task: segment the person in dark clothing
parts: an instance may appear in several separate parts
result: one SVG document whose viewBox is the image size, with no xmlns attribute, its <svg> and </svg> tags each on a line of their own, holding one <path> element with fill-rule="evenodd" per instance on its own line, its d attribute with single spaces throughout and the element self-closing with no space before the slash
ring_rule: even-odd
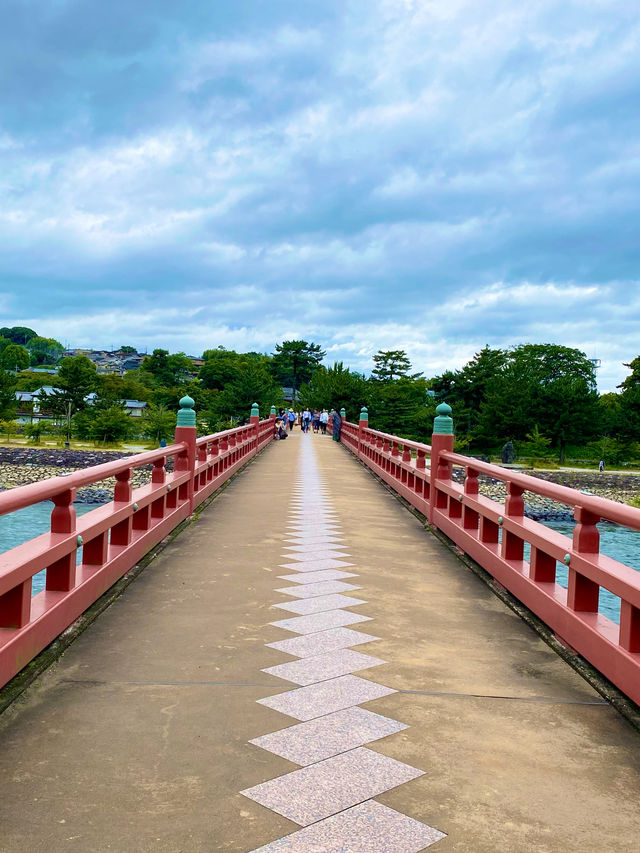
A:
<svg viewBox="0 0 640 853">
<path fill-rule="evenodd" d="M 341 439 L 341 433 L 342 421 L 339 413 L 336 409 L 332 409 L 332 414 L 333 440 L 339 442 Z"/>
</svg>

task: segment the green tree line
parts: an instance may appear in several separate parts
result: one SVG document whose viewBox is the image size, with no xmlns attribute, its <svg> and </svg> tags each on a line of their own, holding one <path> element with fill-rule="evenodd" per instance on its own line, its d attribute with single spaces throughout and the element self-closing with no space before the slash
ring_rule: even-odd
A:
<svg viewBox="0 0 640 853">
<path fill-rule="evenodd" d="M 272 354 L 232 351 L 221 346 L 205 350 L 197 368 L 189 356 L 159 348 L 144 358 L 139 368 L 123 375 L 99 375 L 90 359 L 82 355 L 59 359 L 57 376 L 30 372 L 42 352 L 49 359 L 55 355 L 57 342 L 40 336 L 27 327 L 0 328 L 0 415 L 5 421 L 16 414 L 15 390 L 34 390 L 46 383 L 54 386 L 54 392 L 41 404 L 78 437 L 106 441 L 124 439 L 137 432 L 154 440 L 171 438 L 180 397 L 188 394 L 195 399 L 200 433 L 213 432 L 247 420 L 252 403 L 257 402 L 264 416 L 272 405 L 285 406 L 283 388 L 290 389 L 296 409 L 346 408 L 348 418 L 357 422 L 362 405 L 368 408 L 370 424 L 379 430 L 428 442 L 437 404 L 445 400 L 453 409 L 457 448 L 475 454 L 495 454 L 507 440 L 513 441 L 520 456 L 556 456 L 562 462 L 567 454 L 601 458 L 613 463 L 640 455 L 640 355 L 627 366 L 630 372 L 617 393 L 597 394 L 594 366 L 580 350 L 553 344 L 524 344 L 507 349 L 485 347 L 461 368 L 428 378 L 414 371 L 404 350 L 379 350 L 373 357 L 369 377 L 338 362 L 329 366 L 322 363 L 326 353 L 317 343 L 300 340 L 279 342 Z M 143 419 L 132 419 L 125 413 L 123 399 L 143 400 L 148 405 Z"/>
</svg>

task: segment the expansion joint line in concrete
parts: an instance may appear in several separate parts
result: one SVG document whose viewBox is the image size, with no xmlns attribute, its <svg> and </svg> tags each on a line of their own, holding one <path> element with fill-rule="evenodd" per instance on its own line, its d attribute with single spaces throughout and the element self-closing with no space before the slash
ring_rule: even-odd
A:
<svg viewBox="0 0 640 853">
<path fill-rule="evenodd" d="M 257 701 L 299 721 L 293 726 L 255 738 L 251 743 L 299 765 L 299 769 L 240 792 L 245 796 L 300 825 L 300 830 L 256 849 L 251 853 L 418 853 L 446 836 L 442 832 L 375 801 L 375 796 L 423 775 L 423 771 L 367 748 L 367 744 L 407 728 L 405 724 L 361 708 L 361 704 L 399 691 L 352 674 L 386 662 L 353 648 L 380 638 L 349 627 L 373 619 L 349 609 L 367 603 L 352 594 L 362 590 L 344 544 L 339 522 L 315 459 L 314 437 L 302 434 L 300 441 L 299 471 L 292 498 L 281 569 L 291 573 L 280 575 L 282 581 L 294 584 L 275 591 L 290 598 L 273 606 L 292 615 L 270 623 L 297 636 L 267 645 L 298 659 L 262 670 L 299 686 L 295 689 Z"/>
</svg>

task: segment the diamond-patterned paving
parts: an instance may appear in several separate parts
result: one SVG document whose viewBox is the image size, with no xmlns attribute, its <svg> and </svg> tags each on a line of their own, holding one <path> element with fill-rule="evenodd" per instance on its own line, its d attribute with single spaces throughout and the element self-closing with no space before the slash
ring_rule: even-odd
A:
<svg viewBox="0 0 640 853">
<path fill-rule="evenodd" d="M 386 661 L 349 649 L 344 649 L 312 657 L 308 657 L 267 668 L 261 671 L 304 686 L 327 680 L 383 664 Z"/>
<path fill-rule="evenodd" d="M 396 692 L 392 689 L 352 674 L 384 664 L 383 660 L 351 648 L 374 641 L 377 637 L 345 627 L 373 618 L 345 609 L 366 604 L 366 600 L 342 594 L 363 589 L 361 577 L 358 586 L 342 581 L 359 575 L 340 570 L 357 566 L 343 559 L 349 557 L 339 530 L 339 519 L 326 500 L 308 502 L 303 498 L 293 498 L 282 557 L 292 561 L 279 565 L 296 573 L 279 577 L 296 585 L 274 590 L 292 599 L 273 603 L 273 607 L 301 615 L 269 623 L 300 636 L 266 644 L 271 648 L 298 657 L 261 670 L 301 687 L 260 699 L 258 703 L 302 722 L 253 739 L 250 743 L 300 765 L 302 769 L 246 789 L 242 794 L 306 828 L 257 849 L 297 853 L 385 853 L 416 853 L 443 837 L 443 833 L 370 799 L 378 794 L 423 775 L 423 771 L 366 748 L 365 745 L 403 730 L 407 725 L 358 706 Z M 303 487 L 295 492 L 318 492 L 319 484 L 311 444 L 303 443 Z"/>
</svg>

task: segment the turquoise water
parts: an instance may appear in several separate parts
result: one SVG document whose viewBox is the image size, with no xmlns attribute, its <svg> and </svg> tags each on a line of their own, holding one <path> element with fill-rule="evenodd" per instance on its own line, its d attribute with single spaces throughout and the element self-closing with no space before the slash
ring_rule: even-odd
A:
<svg viewBox="0 0 640 853">
<path fill-rule="evenodd" d="M 49 530 L 51 512 L 53 508 L 53 502 L 45 501 L 0 517 L 0 554 Z M 33 581 L 32 594 L 34 595 L 44 589 L 45 581 L 45 572 L 43 571 L 34 576 Z M 94 509 L 98 508 L 99 504 L 93 504 L 75 503 L 75 508 L 78 517 Z M 81 553 L 79 549 L 78 560 Z"/>
<path fill-rule="evenodd" d="M 600 552 L 640 572 L 640 531 L 635 531 L 607 522 L 601 522 L 598 526 L 600 533 Z M 599 611 L 618 624 L 620 619 L 620 598 L 602 588 L 600 590 Z M 571 538 L 575 524 L 571 521 L 546 521 L 545 525 Z M 567 588 L 568 567 L 563 563 L 558 563 L 556 579 L 561 586 Z M 525 559 L 528 560 L 530 548 L 525 545 Z"/>
<path fill-rule="evenodd" d="M 43 502 L 5 516 L 0 516 L 0 553 L 49 530 L 50 515 L 53 503 Z M 634 531 L 606 522 L 598 524 L 601 538 L 600 549 L 602 553 L 640 571 L 640 532 Z M 602 588 L 600 594 L 600 611 L 614 621 L 619 623 L 620 599 Z M 573 531 L 574 523 L 569 521 L 557 522 L 546 521 L 547 526 L 570 537 Z M 557 563 L 557 582 L 563 586 L 567 587 L 567 567 L 562 563 Z M 41 591 L 44 587 L 44 571 L 33 577 L 33 593 Z M 86 504 L 78 503 L 75 506 L 78 517 L 96 508 L 99 504 Z M 529 559 L 530 547 L 525 545 L 525 559 Z"/>
</svg>

